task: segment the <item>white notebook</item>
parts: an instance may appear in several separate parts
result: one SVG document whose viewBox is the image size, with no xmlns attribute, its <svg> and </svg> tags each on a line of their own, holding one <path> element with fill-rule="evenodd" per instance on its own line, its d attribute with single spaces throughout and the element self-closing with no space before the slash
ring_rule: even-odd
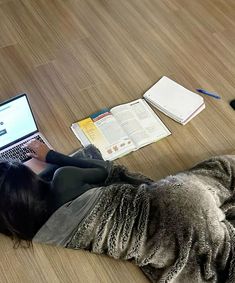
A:
<svg viewBox="0 0 235 283">
<path fill-rule="evenodd" d="M 204 99 L 199 95 L 185 88 L 174 81 L 165 76 L 164 76 L 146 92 L 145 91 L 144 97 L 146 100 L 159 110 L 176 121 L 184 125 L 188 122 L 205 108 Z"/>
</svg>

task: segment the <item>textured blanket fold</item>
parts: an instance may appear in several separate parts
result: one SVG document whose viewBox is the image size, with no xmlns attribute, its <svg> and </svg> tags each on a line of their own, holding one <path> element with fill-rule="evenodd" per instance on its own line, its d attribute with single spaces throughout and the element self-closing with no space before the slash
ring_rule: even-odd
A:
<svg viewBox="0 0 235 283">
<path fill-rule="evenodd" d="M 159 181 L 155 182 L 144 176 L 130 173 L 127 169 L 121 166 L 113 166 L 109 176 L 104 187 L 98 188 L 99 192 L 98 196 L 84 217 L 73 223 L 73 227 L 63 243 L 64 247 L 76 249 L 85 249 L 100 254 L 106 254 L 118 259 L 130 260 L 139 266 L 152 282 L 172 282 L 176 283 L 211 282 L 235 282 L 234 266 L 235 232 L 233 224 L 235 217 L 235 199 L 234 190 L 235 156 L 223 156 L 212 158 L 199 164 L 190 170 L 171 176 Z M 34 240 L 50 243 L 50 241 L 43 241 L 45 234 L 52 233 L 49 237 L 56 242 L 56 225 L 50 230 L 47 222 L 47 230 L 45 224 L 36 236 Z M 59 212 L 66 208 L 62 207 L 51 216 L 51 224 L 59 220 Z M 77 211 L 81 208 L 78 197 L 73 209 Z M 74 211 L 71 209 L 71 218 Z"/>
</svg>

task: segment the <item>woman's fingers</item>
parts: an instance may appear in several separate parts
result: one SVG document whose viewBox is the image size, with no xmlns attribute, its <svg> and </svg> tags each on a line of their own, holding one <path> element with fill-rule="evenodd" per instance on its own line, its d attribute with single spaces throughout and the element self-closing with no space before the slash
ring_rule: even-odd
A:
<svg viewBox="0 0 235 283">
<path fill-rule="evenodd" d="M 36 158 L 40 160 L 45 161 L 46 156 L 50 149 L 49 149 L 47 145 L 43 143 L 38 141 L 39 140 L 31 139 L 27 144 L 26 142 L 25 147 L 33 151 L 31 154 L 30 152 L 30 156 Z"/>
<path fill-rule="evenodd" d="M 38 156 L 34 153 L 32 152 L 28 152 L 30 153 L 27 153 L 27 156 L 34 158 L 36 158 L 37 160 Z"/>
</svg>

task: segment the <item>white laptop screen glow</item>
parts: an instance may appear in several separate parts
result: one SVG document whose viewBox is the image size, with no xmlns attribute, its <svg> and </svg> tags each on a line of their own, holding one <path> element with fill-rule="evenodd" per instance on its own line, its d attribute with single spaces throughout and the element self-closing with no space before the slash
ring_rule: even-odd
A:
<svg viewBox="0 0 235 283">
<path fill-rule="evenodd" d="M 26 96 L 22 96 L 0 106 L 0 147 L 7 145 L 33 132 L 37 131 L 37 127 L 30 109 Z"/>
</svg>

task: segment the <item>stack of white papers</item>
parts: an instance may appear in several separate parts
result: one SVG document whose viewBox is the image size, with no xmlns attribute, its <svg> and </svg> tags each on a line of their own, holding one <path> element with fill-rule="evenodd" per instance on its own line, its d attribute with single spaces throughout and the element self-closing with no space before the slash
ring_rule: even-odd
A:
<svg viewBox="0 0 235 283">
<path fill-rule="evenodd" d="M 144 98 L 151 104 L 159 110 L 176 121 L 184 125 L 188 122 L 205 108 L 204 99 L 199 95 L 185 88 L 174 81 L 170 79 L 164 76 L 155 84 L 144 94 Z"/>
</svg>

